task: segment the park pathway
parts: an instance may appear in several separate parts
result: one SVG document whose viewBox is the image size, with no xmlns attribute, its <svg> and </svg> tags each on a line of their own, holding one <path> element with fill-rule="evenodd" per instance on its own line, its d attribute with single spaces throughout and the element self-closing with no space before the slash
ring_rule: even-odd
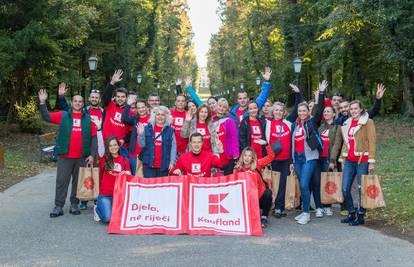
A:
<svg viewBox="0 0 414 267">
<path fill-rule="evenodd" d="M 49 218 L 49 212 L 52 207 L 53 201 L 55 170 L 50 170 L 23 181 L 0 194 L 0 266 L 124 266 L 128 265 L 143 266 L 313 266 L 414 266 L 414 245 L 406 241 L 386 236 L 376 231 L 363 227 L 349 227 L 339 223 L 339 217 L 314 219 L 308 225 L 300 226 L 293 222 L 293 212 L 287 218 L 280 220 L 273 219 L 262 237 L 192 236 L 165 236 L 161 235 L 135 236 L 107 235 L 105 226 L 94 222 L 91 209 L 78 216 L 71 216 L 66 205 L 64 216 L 54 219 Z"/>
</svg>

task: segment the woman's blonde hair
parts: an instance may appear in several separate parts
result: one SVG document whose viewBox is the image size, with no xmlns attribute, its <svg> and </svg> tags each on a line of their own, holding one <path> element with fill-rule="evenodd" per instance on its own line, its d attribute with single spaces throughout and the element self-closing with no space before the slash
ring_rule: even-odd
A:
<svg viewBox="0 0 414 267">
<path fill-rule="evenodd" d="M 158 107 L 154 107 L 151 113 L 149 121 L 150 124 L 155 125 L 155 119 L 156 113 L 160 112 L 164 112 L 166 119 L 164 126 L 169 125 L 171 125 L 172 121 L 172 117 L 170 111 L 167 107 L 163 106 L 156 106 Z"/>
<path fill-rule="evenodd" d="M 240 156 L 236 164 L 235 168 L 238 169 L 242 169 L 245 167 L 243 159 L 245 153 L 249 151 L 250 152 L 252 153 L 252 163 L 250 164 L 250 168 L 251 170 L 255 170 L 256 169 L 257 159 L 257 155 L 253 148 L 249 146 L 245 148 L 244 148 L 240 155 Z"/>
<path fill-rule="evenodd" d="M 229 105 L 228 101 L 224 98 L 220 98 L 217 102 L 219 104 L 224 104 L 226 107 L 227 112 L 229 109 Z"/>
</svg>

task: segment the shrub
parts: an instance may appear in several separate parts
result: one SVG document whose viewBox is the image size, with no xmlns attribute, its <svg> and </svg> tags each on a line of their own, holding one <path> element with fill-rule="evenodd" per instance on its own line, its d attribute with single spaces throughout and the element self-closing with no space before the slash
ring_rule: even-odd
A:
<svg viewBox="0 0 414 267">
<path fill-rule="evenodd" d="M 27 103 L 27 104 L 23 106 L 19 106 L 16 102 L 15 106 L 17 113 L 17 120 L 19 127 L 22 132 L 29 133 L 33 133 L 40 134 L 42 129 L 40 115 L 38 111 L 37 102 L 33 99 L 35 98 L 31 98 Z"/>
</svg>

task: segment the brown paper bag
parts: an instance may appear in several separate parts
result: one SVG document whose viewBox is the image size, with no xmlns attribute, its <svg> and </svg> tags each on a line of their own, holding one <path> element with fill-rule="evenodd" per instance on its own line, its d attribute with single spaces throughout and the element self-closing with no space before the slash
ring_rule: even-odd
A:
<svg viewBox="0 0 414 267">
<path fill-rule="evenodd" d="M 380 183 L 380 179 L 378 175 L 362 175 L 361 180 L 361 205 L 363 208 L 370 209 L 381 208 L 385 207 L 385 203 Z"/>
<path fill-rule="evenodd" d="M 287 177 L 286 185 L 285 202 L 285 208 L 288 209 L 293 209 L 300 205 L 300 186 L 299 181 L 296 175 L 292 173 Z"/>
<path fill-rule="evenodd" d="M 320 190 L 321 198 L 321 203 L 324 204 L 331 204 L 342 203 L 344 199 L 343 200 L 342 187 L 342 173 L 340 172 L 322 172 L 321 175 L 321 186 Z"/>
<path fill-rule="evenodd" d="M 135 176 L 140 177 L 144 177 L 143 174 L 143 164 L 141 160 L 137 157 L 136 165 Z"/>
<path fill-rule="evenodd" d="M 279 190 L 280 178 L 281 173 L 280 172 L 272 171 L 272 196 L 273 202 L 274 202 L 277 196 L 278 190 Z"/>
<path fill-rule="evenodd" d="M 79 172 L 77 187 L 77 198 L 84 201 L 93 200 L 97 199 L 97 198 L 99 194 L 99 168 L 97 167 L 93 167 L 93 165 L 88 165 L 85 167 L 80 167 Z"/>
</svg>

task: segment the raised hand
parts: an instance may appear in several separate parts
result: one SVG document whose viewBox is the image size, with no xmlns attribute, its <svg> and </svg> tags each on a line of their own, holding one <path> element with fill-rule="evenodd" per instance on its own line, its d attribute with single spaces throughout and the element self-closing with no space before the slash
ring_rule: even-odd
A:
<svg viewBox="0 0 414 267">
<path fill-rule="evenodd" d="M 325 80 L 324 80 L 320 83 L 319 84 L 318 90 L 321 92 L 324 92 L 328 86 L 328 82 Z"/>
<path fill-rule="evenodd" d="M 65 95 L 66 91 L 67 91 L 66 86 L 67 85 L 63 82 L 59 84 L 58 89 L 58 95 L 61 96 Z"/>
<path fill-rule="evenodd" d="M 294 92 L 296 93 L 300 93 L 300 89 L 294 84 L 290 83 L 292 84 L 289 84 L 289 85 Z"/>
<path fill-rule="evenodd" d="M 268 142 L 262 139 L 254 139 L 254 141 L 253 142 L 260 145 L 266 145 L 267 143 Z"/>
<path fill-rule="evenodd" d="M 383 97 L 386 90 L 385 86 L 384 85 L 380 83 L 380 84 L 377 85 L 376 99 L 382 99 L 382 97 Z"/>
<path fill-rule="evenodd" d="M 265 70 L 264 74 L 263 72 L 262 74 L 263 78 L 265 81 L 269 81 L 272 73 L 272 71 L 270 67 L 266 67 Z"/>
<path fill-rule="evenodd" d="M 176 84 L 177 86 L 182 84 L 182 79 L 178 78 L 177 77 Z"/>
<path fill-rule="evenodd" d="M 189 109 L 186 113 L 185 121 L 186 120 L 187 121 L 191 121 L 193 118 L 193 112 L 190 110 Z"/>
<path fill-rule="evenodd" d="M 191 78 L 187 78 L 185 81 L 187 87 L 192 85 L 192 82 Z"/>
<path fill-rule="evenodd" d="M 44 89 L 40 89 L 38 93 L 38 97 L 39 97 L 40 104 L 45 104 L 46 101 L 48 97 L 47 91 Z"/>
<path fill-rule="evenodd" d="M 224 150 L 223 145 L 218 136 L 216 135 L 215 134 L 215 139 L 214 141 L 218 151 L 218 153 L 222 154 L 223 152 L 224 154 Z"/>
<path fill-rule="evenodd" d="M 137 96 L 135 95 L 128 95 L 127 103 L 128 105 L 132 105 L 132 104 L 136 103 L 137 99 Z"/>
<path fill-rule="evenodd" d="M 114 85 L 119 82 L 123 80 L 122 79 L 123 71 L 120 69 L 119 69 L 115 71 L 111 79 L 111 84 Z"/>
<path fill-rule="evenodd" d="M 137 127 L 137 131 L 138 135 L 143 135 L 144 133 L 144 125 L 141 123 L 137 123 L 139 124 L 135 127 Z"/>
</svg>

